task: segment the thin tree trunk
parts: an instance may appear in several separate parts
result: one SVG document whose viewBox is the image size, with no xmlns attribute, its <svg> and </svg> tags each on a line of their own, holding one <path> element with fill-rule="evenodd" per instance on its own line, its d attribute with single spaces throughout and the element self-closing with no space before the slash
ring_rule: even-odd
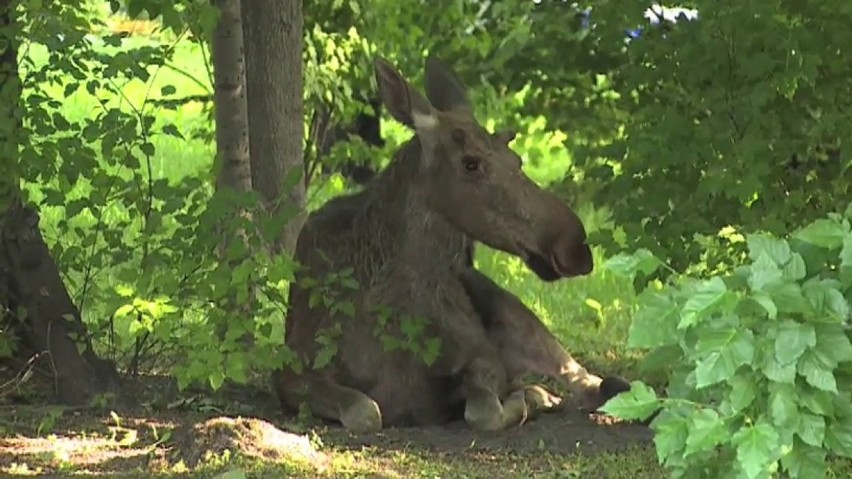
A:
<svg viewBox="0 0 852 479">
<path fill-rule="evenodd" d="M 251 191 L 251 167 L 249 151 L 249 131 L 245 79 L 245 70 L 243 40 L 243 30 L 240 0 L 216 0 L 215 4 L 219 10 L 220 17 L 212 42 L 215 94 L 217 157 L 217 191 L 227 194 L 244 194 Z M 247 300 L 243 305 L 237 304 L 234 296 L 228 296 L 221 306 L 234 316 L 248 316 L 254 297 L 254 284 L 247 284 Z M 220 247 L 220 252 L 224 261 L 237 263 L 241 258 L 227 258 L 230 242 L 240 242 L 249 246 L 244 230 L 223 232 Z M 224 229 L 226 222 L 240 217 L 251 218 L 250 213 L 244 209 L 234 210 L 235 217 L 221 219 L 220 227 Z M 241 342 L 249 348 L 253 342 L 253 334 L 247 333 L 241 337 Z M 220 338 L 224 338 L 228 326 L 222 323 L 217 331 Z"/>
<path fill-rule="evenodd" d="M 302 57 L 303 41 L 303 14 L 301 0 L 248 0 L 243 3 L 244 33 L 245 41 L 252 172 L 252 184 L 263 200 L 268 213 L 274 215 L 292 213 L 294 217 L 286 224 L 274 250 L 292 253 L 305 217 L 302 210 L 305 196 L 303 181 L 287 181 L 293 178 L 299 179 L 304 172 L 303 159 L 304 144 L 303 75 Z"/>
<path fill-rule="evenodd" d="M 248 116 L 245 83 L 245 67 L 243 53 L 243 31 L 240 0 L 216 0 L 215 4 L 219 8 L 221 16 L 212 43 L 214 69 L 216 124 L 216 135 L 219 170 L 217 176 L 217 188 L 230 188 L 239 193 L 251 191 L 252 181 L 249 148 Z"/>
<path fill-rule="evenodd" d="M 18 51 L 20 31 L 14 16 L 16 1 L 2 0 L 0 6 L 0 90 L 0 167 L 4 174 L 0 176 L 0 321 L 0 326 L 7 331 L 14 329 L 17 333 L 17 353 L 22 362 L 28 362 L 24 356 L 46 352 L 55 381 L 55 394 L 60 402 L 77 405 L 86 404 L 99 393 L 117 390 L 118 377 L 113 364 L 97 357 L 94 353 L 85 326 L 62 281 L 59 270 L 52 258 L 39 229 L 39 217 L 36 211 L 22 204 L 20 185 L 18 148 L 22 131 L 21 83 L 18 70 Z"/>
</svg>

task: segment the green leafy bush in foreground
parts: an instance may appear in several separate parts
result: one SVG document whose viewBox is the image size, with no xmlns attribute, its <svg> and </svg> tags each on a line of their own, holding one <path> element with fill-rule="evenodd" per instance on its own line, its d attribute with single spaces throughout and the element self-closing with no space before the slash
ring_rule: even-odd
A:
<svg viewBox="0 0 852 479">
<path fill-rule="evenodd" d="M 640 381 L 634 382 L 631 390 L 609 401 L 602 410 L 626 420 L 645 419 L 660 411 L 651 423 L 659 461 L 676 477 L 755 478 L 778 476 L 810 478 L 823 476 L 828 455 L 852 457 L 852 345 L 850 338 L 852 286 L 852 205 L 844 215 L 833 213 L 793 233 L 788 241 L 765 234 L 746 235 L 750 261 L 729 275 L 701 279 L 682 277 L 666 285 L 652 283 L 638 297 L 638 308 L 629 333 L 629 347 L 648 348 L 647 367 L 665 372 L 668 382 L 666 397 L 658 397 L 655 391 Z M 645 249 L 632 254 L 612 257 L 606 267 L 633 277 L 638 272 L 651 273 L 662 264 Z"/>
</svg>

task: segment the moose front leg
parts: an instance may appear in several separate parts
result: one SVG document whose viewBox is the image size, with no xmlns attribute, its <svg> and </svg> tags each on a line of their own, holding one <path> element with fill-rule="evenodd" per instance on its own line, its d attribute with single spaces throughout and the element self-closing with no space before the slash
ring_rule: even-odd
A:
<svg viewBox="0 0 852 479">
<path fill-rule="evenodd" d="M 527 399 L 523 390 L 515 390 L 501 401 L 502 391 L 506 390 L 506 376 L 505 370 L 499 358 L 491 358 L 484 356 L 473 360 L 465 372 L 464 377 L 463 389 L 465 397 L 465 408 L 464 417 L 466 422 L 475 430 L 488 431 L 502 430 L 510 427 L 522 425 L 527 419 L 529 414 L 527 403 Z"/>
<path fill-rule="evenodd" d="M 571 356 L 535 314 L 526 307 L 518 298 L 495 283 L 489 278 L 473 268 L 465 268 L 458 275 L 493 344 L 497 347 L 510 381 L 516 380 L 527 373 L 541 374 L 555 379 L 567 386 L 580 407 L 584 409 L 595 410 L 612 397 L 623 391 L 629 390 L 629 383 L 618 377 L 603 378 L 591 373 Z M 553 403 L 553 399 L 540 391 L 526 392 L 533 405 Z"/>
<path fill-rule="evenodd" d="M 527 420 L 528 412 L 524 391 L 511 391 L 503 361 L 496 346 L 490 339 L 486 330 L 472 306 L 465 290 L 453 276 L 442 284 L 445 288 L 442 293 L 449 315 L 441 321 L 433 323 L 441 343 L 440 351 L 435 361 L 429 366 L 433 375 L 461 379 L 451 403 L 460 398 L 464 403 L 464 419 L 473 430 L 496 431 L 523 424 Z"/>
</svg>

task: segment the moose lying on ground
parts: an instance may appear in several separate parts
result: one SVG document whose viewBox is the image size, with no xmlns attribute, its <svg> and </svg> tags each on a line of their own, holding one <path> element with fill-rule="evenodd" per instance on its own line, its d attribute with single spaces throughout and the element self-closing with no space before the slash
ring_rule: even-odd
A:
<svg viewBox="0 0 852 479">
<path fill-rule="evenodd" d="M 476 430 L 498 430 L 522 424 L 534 413 L 555 409 L 562 400 L 538 386 L 520 385 L 519 380 L 526 372 L 547 375 L 565 384 L 583 406 L 595 409 L 630 385 L 620 378 L 601 379 L 581 366 L 522 302 L 473 268 L 470 255 L 475 241 L 520 257 L 544 282 L 589 274 L 594 267 L 583 224 L 575 213 L 556 196 L 540 188 L 521 171 L 521 158 L 507 146 L 515 134 L 504 132 L 490 134 L 476 121 L 464 86 L 444 64 L 432 56 L 425 61 L 425 98 L 384 59 L 375 58 L 374 65 L 381 101 L 394 118 L 413 130 L 415 135 L 397 151 L 391 163 L 360 192 L 335 198 L 310 215 L 299 237 L 295 257 L 303 267 L 291 285 L 285 343 L 298 356 L 300 367 L 286 366 L 273 374 L 273 384 L 284 407 L 297 410 L 304 401 L 315 416 L 339 421 L 350 431 L 374 431 L 386 426 L 441 424 L 462 417 Z M 437 337 L 437 353 L 431 359 L 402 348 L 383 348 L 383 335 L 412 338 L 411 317 L 425 319 L 420 341 Z M 316 301 L 318 292 L 304 280 L 309 277 L 322 282 L 330 273 L 349 270 L 361 286 L 356 289 L 325 283 L 323 292 L 335 302 Z M 314 367 L 317 354 L 327 347 L 316 340 L 321 334 L 336 340 L 336 355 Z M 351 301 L 352 309 L 334 307 L 344 301 Z M 391 312 L 390 319 L 379 314 L 381 308 Z"/>
</svg>

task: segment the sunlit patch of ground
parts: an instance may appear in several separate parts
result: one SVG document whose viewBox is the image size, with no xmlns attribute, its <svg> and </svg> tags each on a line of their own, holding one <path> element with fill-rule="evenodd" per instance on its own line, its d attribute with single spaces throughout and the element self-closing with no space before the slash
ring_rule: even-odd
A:
<svg viewBox="0 0 852 479">
<path fill-rule="evenodd" d="M 370 447 L 348 449 L 331 446 L 323 449 L 328 461 L 314 465 L 301 461 L 264 459 L 258 456 L 225 450 L 204 455 L 203 460 L 191 468 L 183 462 L 171 463 L 165 458 L 174 452 L 174 446 L 145 444 L 122 445 L 120 441 L 104 436 L 76 437 L 51 435 L 44 438 L 20 437 L 3 440 L 0 446 L 0 474 L 4 477 L 77 477 L 84 476 L 111 477 L 210 477 L 228 472 L 234 477 L 362 477 L 405 478 L 465 477 L 474 478 L 511 477 L 628 477 L 643 478 L 660 477 L 653 451 L 646 448 L 635 448 L 616 454 L 584 455 L 528 454 L 482 451 L 456 452 L 439 452 L 419 448 L 413 444 L 406 448 L 390 449 Z"/>
<path fill-rule="evenodd" d="M 27 471 L 37 474 L 50 470 L 73 470 L 79 473 L 95 472 L 105 463 L 127 463 L 142 462 L 151 450 L 145 447 L 126 446 L 117 441 L 103 437 L 66 437 L 51 435 L 44 438 L 19 437 L 0 441 L 0 458 L 11 458 L 11 462 L 0 467 L 0 471 L 7 474 L 26 475 Z"/>
<path fill-rule="evenodd" d="M 109 410 L 76 410 L 34 405 L 1 406 L 0 477 L 213 477 L 229 471 L 228 477 L 374 477 L 403 478 L 470 477 L 620 477 L 620 471 L 634 471 L 630 477 L 661 477 L 645 433 L 620 424 L 606 424 L 576 413 L 545 415 L 519 429 L 495 434 L 476 433 L 457 423 L 445 427 L 386 429 L 377 434 L 350 435 L 337 426 L 319 425 L 298 435 L 283 431 L 280 418 L 266 422 L 252 418 L 226 417 L 189 410 L 154 410 L 142 408 L 116 412 Z M 596 452 L 615 446 L 620 452 Z M 151 384 L 160 384 L 154 377 Z"/>
</svg>

